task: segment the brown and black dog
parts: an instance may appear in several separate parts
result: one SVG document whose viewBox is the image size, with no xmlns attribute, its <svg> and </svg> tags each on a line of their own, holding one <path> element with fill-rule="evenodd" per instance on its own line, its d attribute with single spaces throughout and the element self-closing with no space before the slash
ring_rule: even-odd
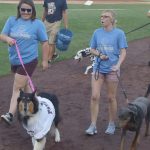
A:
<svg viewBox="0 0 150 150">
<path fill-rule="evenodd" d="M 133 140 L 131 145 L 130 150 L 136 150 L 137 144 L 139 141 L 140 130 L 142 125 L 143 119 L 145 118 L 146 125 L 145 136 L 148 136 L 149 132 L 150 113 L 150 100 L 147 98 L 150 92 L 150 86 L 149 84 L 147 91 L 145 95 L 145 97 L 139 97 L 137 98 L 126 106 L 126 107 L 121 108 L 118 115 L 119 121 L 119 126 L 122 130 L 121 139 L 120 150 L 123 150 L 124 148 L 124 144 L 126 132 L 127 130 L 135 132 L 135 136 Z"/>
</svg>

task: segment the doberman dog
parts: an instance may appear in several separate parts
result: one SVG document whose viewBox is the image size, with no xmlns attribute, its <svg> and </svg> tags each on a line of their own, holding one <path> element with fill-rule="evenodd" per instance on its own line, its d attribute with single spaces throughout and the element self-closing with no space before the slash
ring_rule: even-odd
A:
<svg viewBox="0 0 150 150">
<path fill-rule="evenodd" d="M 137 98 L 126 106 L 126 107 L 121 108 L 118 115 L 119 121 L 119 125 L 122 130 L 121 139 L 120 150 L 123 150 L 124 148 L 124 144 L 126 132 L 127 130 L 135 132 L 135 135 L 131 145 L 130 150 L 136 150 L 137 144 L 139 141 L 140 130 L 142 125 L 143 120 L 145 117 L 146 128 L 145 132 L 145 136 L 148 136 L 149 132 L 150 113 L 150 100 L 147 98 L 150 92 L 150 86 L 149 84 L 147 91 L 145 95 L 145 97 L 139 97 Z"/>
</svg>

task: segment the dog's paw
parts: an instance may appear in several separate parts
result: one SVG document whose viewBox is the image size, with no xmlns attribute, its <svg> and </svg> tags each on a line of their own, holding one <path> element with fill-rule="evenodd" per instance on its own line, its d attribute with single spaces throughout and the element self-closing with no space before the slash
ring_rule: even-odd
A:
<svg viewBox="0 0 150 150">
<path fill-rule="evenodd" d="M 55 141 L 56 143 L 60 142 L 60 137 L 55 137 Z"/>
<path fill-rule="evenodd" d="M 60 134 L 58 129 L 56 127 L 55 132 L 55 142 L 60 142 Z"/>
</svg>

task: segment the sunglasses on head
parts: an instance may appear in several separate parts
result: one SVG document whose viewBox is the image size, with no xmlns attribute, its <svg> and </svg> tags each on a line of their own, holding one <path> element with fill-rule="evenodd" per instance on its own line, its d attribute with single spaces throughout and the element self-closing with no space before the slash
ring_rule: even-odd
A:
<svg viewBox="0 0 150 150">
<path fill-rule="evenodd" d="M 30 13 L 32 12 L 32 9 L 28 8 L 29 9 L 24 8 L 20 8 L 21 12 L 25 12 Z"/>
</svg>

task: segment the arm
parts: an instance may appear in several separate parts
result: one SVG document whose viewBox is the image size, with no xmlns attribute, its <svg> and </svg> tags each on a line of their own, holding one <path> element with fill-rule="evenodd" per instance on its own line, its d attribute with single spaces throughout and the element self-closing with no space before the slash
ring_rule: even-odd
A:
<svg viewBox="0 0 150 150">
<path fill-rule="evenodd" d="M 62 15 L 63 17 L 64 26 L 67 30 L 68 26 L 68 21 L 67 10 L 64 10 Z"/>
<path fill-rule="evenodd" d="M 115 71 L 119 70 L 120 67 L 124 61 L 126 57 L 126 49 L 124 48 L 122 49 L 121 50 L 121 51 L 119 59 L 117 64 L 112 67 L 112 70 Z"/>
<path fill-rule="evenodd" d="M 6 35 L 2 34 L 0 36 L 0 40 L 7 43 L 7 44 L 11 46 L 15 44 L 15 40 Z"/>
<path fill-rule="evenodd" d="M 43 23 L 45 21 L 46 13 L 47 13 L 46 8 L 44 8 L 42 18 Z"/>
<path fill-rule="evenodd" d="M 46 70 L 48 67 L 48 60 L 49 48 L 48 41 L 40 43 L 42 44 L 42 64 L 43 70 Z"/>
</svg>

